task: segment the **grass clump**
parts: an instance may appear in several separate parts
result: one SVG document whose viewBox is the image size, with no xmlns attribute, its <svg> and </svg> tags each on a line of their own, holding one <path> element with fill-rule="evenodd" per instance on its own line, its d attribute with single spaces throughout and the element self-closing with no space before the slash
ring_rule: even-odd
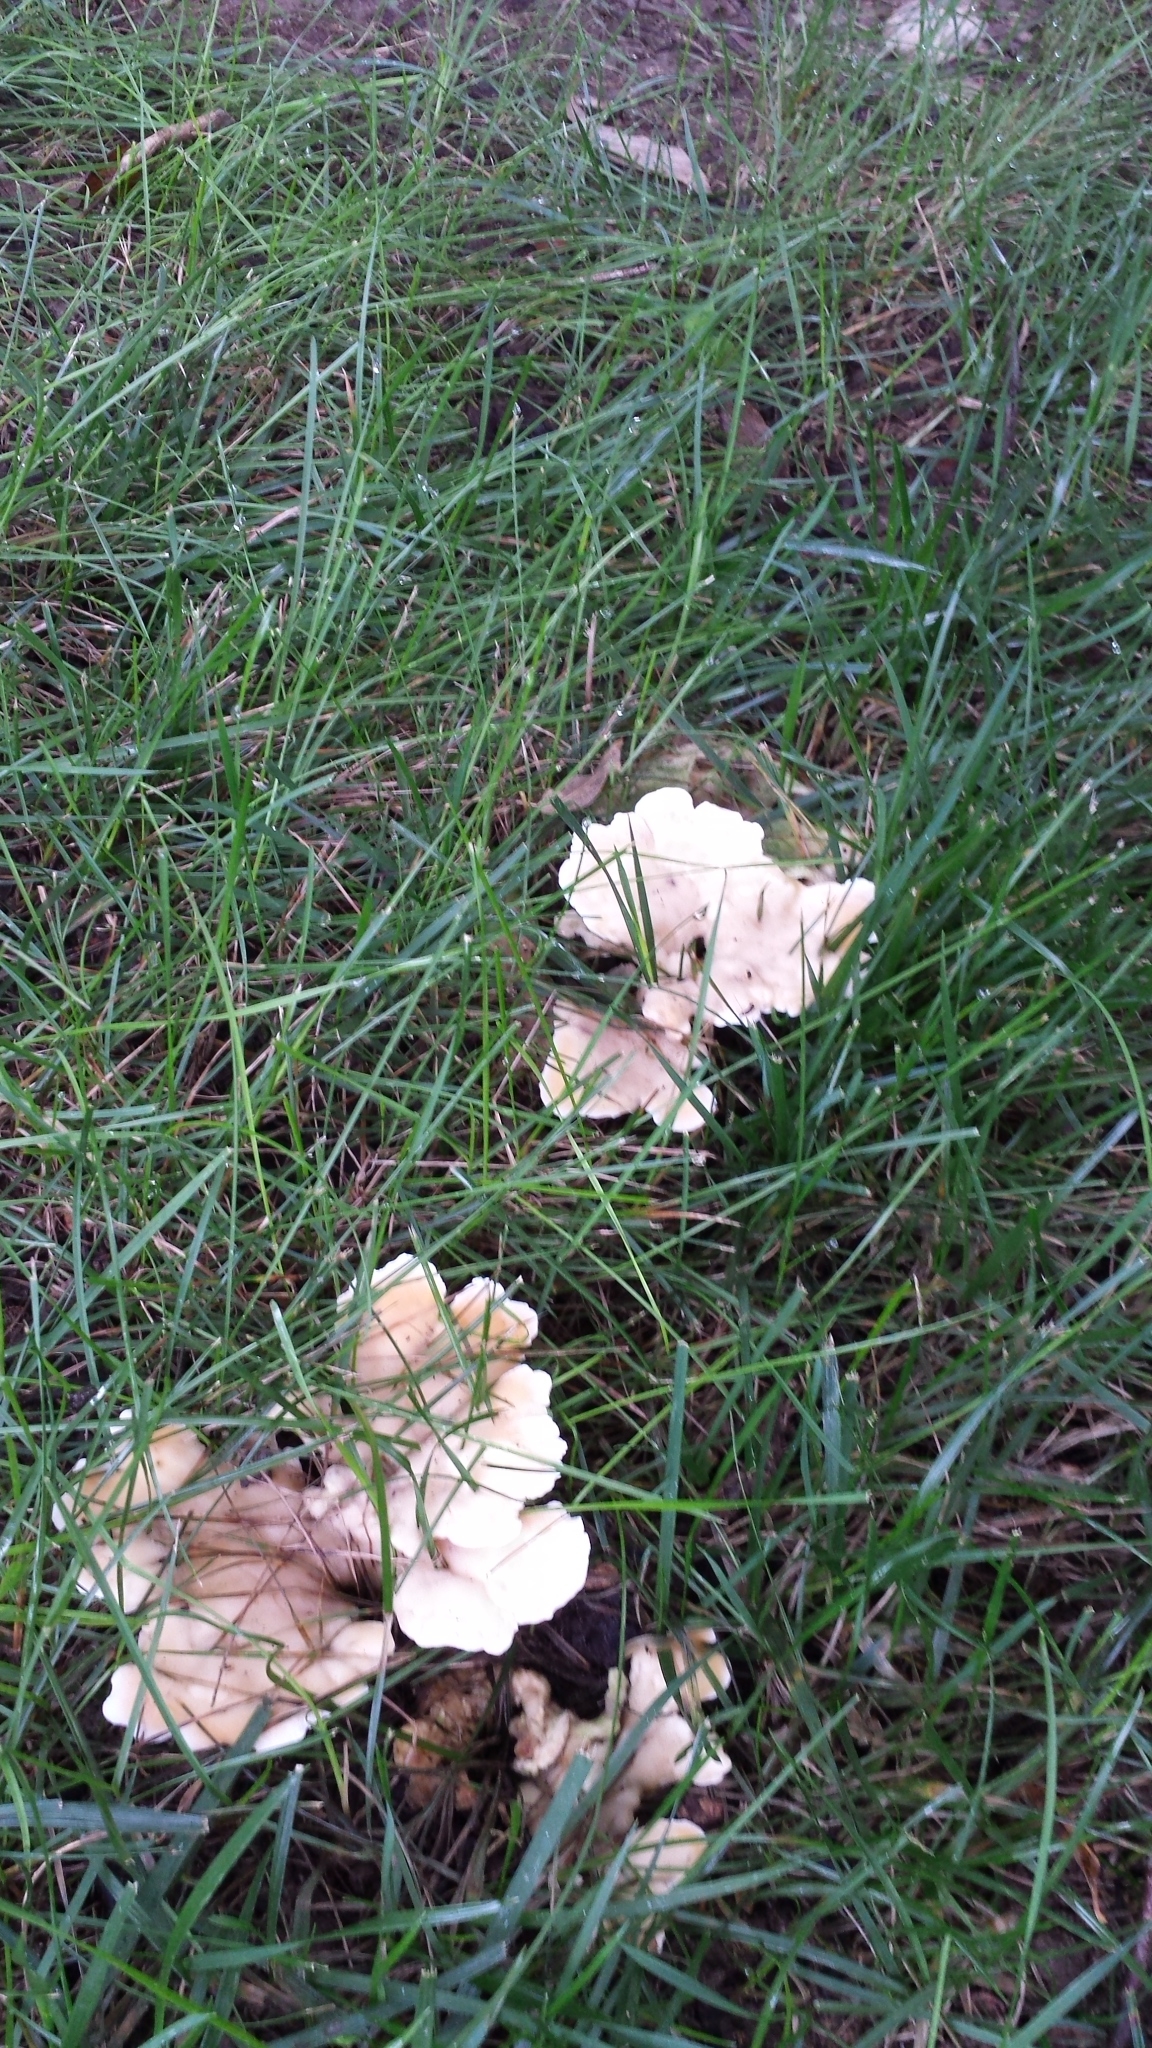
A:
<svg viewBox="0 0 1152 2048">
<path fill-rule="evenodd" d="M 525 70 L 478 94 L 481 43 L 449 39 L 441 64 L 309 69 L 183 58 L 36 4 L 4 26 L 2 832 L 5 1541 L 2 1578 L 5 2024 L 10 2041 L 796 2042 L 1137 2040 L 1147 1984 L 1150 1273 L 1149 676 L 1147 38 L 1130 12 L 1068 2 L 1040 26 L 1025 64 L 891 67 L 829 16 L 763 47 L 764 134 L 710 202 L 608 164 L 562 118 L 570 82 Z M 662 1954 L 590 1870 L 553 1862 L 571 1816 L 561 1804 L 526 1853 L 497 1734 L 471 1771 L 483 1792 L 466 1821 L 399 1811 L 388 1784 L 388 1690 L 285 1761 L 133 1751 L 98 1714 L 116 1624 L 84 1608 L 49 1519 L 67 1470 L 124 1406 L 241 1426 L 256 1402 L 326 1372 L 335 1286 L 412 1243 L 455 1284 L 491 1270 L 535 1302 L 573 1460 L 564 1485 L 647 1622 L 714 1618 L 736 1677 L 718 1726 L 738 1768 L 703 1874 L 661 1906 Z M 717 1049 L 718 1110 L 695 1156 L 649 1127 L 567 1128 L 539 1107 L 540 1016 L 552 988 L 592 978 L 554 938 L 562 822 L 540 799 L 618 738 L 633 773 L 661 746 L 760 743 L 812 785 L 815 821 L 868 851 L 879 893 L 868 974 L 803 1017 Z M 220 104 L 236 121 L 84 207 L 43 190 L 160 126 Z"/>
</svg>

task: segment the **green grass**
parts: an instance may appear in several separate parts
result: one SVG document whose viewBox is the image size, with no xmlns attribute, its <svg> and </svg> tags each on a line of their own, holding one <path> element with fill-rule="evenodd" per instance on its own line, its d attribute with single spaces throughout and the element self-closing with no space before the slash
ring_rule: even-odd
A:
<svg viewBox="0 0 1152 2048">
<path fill-rule="evenodd" d="M 1140 2038 L 1150 1801 L 1152 1024 L 1150 856 L 1149 32 L 1144 10 L 1076 0 L 1048 12 L 1024 62 L 893 68 L 828 15 L 764 43 L 758 178 L 705 201 L 604 164 L 561 116 L 573 79 L 528 69 L 485 97 L 485 42 L 457 23 L 438 71 L 183 58 L 44 4 L 13 9 L 1 35 L 0 386 L 3 1048 L 0 1165 L 4 1290 L 0 1984 L 6 2043 L 682 2043 L 1087 2043 Z M 393 1693 L 331 1721 L 296 1758 L 189 1760 L 120 1743 L 98 1712 L 118 1626 L 84 1605 L 49 1510 L 124 1405 L 242 1427 L 258 1401 L 330 1372 L 334 1293 L 369 1259 L 414 1243 L 455 1282 L 491 1270 L 535 1302 L 572 1458 L 563 1486 L 649 1618 L 713 1617 L 736 1670 L 720 1725 L 737 1767 L 710 1863 L 661 1913 L 661 1955 L 586 1868 L 549 1864 L 571 1814 L 525 1858 L 499 1729 L 479 1759 L 476 1815 L 410 1817 L 388 1794 Z M 833 835 L 867 839 L 877 932 L 866 974 L 799 1021 L 723 1039 L 716 1115 L 697 1151 L 647 1125 L 565 1128 L 538 1106 L 539 1018 L 549 991 L 596 978 L 554 938 L 562 822 L 540 799 L 619 736 L 631 774 L 685 734 L 722 762 L 730 740 L 766 741 Z M 160 154 L 105 206 L 34 205 L 27 185 L 106 163 L 128 139 L 219 104 L 238 118 L 212 141 Z M 770 447 L 749 452 L 719 418 L 746 397 L 771 427 Z"/>
</svg>

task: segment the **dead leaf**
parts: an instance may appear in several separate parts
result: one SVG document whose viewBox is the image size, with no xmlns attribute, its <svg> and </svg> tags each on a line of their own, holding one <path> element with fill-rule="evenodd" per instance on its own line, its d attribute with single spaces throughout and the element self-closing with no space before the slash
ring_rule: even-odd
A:
<svg viewBox="0 0 1152 2048">
<path fill-rule="evenodd" d="M 768 445 L 771 439 L 771 429 L 758 408 L 746 399 L 742 404 L 738 417 L 731 406 L 719 407 L 719 418 L 724 433 L 730 435 L 735 418 L 735 446 L 747 449 L 756 449 Z"/>
<path fill-rule="evenodd" d="M 1074 1859 L 1089 1888 L 1093 1914 L 1102 1928 L 1109 1925 L 1107 1914 L 1104 1907 L 1101 1886 L 1102 1867 L 1098 1853 L 1090 1843 L 1082 1842 L 1074 1849 Z"/>
<path fill-rule="evenodd" d="M 223 109 L 216 109 L 207 114 L 164 127 L 129 145 L 116 160 L 89 173 L 86 177 L 67 181 L 55 191 L 84 191 L 91 200 L 138 173 L 143 163 L 166 147 L 188 143 L 232 125 L 235 117 Z"/>
<path fill-rule="evenodd" d="M 605 750 L 593 768 L 585 772 L 572 775 L 554 791 L 547 792 L 537 808 L 544 813 L 554 810 L 558 797 L 571 811 L 585 811 L 595 804 L 608 780 L 621 772 L 622 764 L 622 741 L 616 738 Z"/>
<path fill-rule="evenodd" d="M 641 170 L 670 178 L 687 190 L 700 190 L 707 196 L 711 189 L 707 176 L 693 161 L 688 152 L 676 145 L 663 143 L 643 133 L 629 133 L 595 121 L 592 117 L 597 110 L 595 102 L 574 96 L 568 106 L 569 118 L 586 132 L 616 161 L 630 164 Z"/>
</svg>

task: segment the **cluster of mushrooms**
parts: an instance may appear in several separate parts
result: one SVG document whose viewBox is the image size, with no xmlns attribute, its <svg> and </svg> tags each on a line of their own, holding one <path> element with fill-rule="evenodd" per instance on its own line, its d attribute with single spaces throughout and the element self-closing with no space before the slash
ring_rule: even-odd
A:
<svg viewBox="0 0 1152 2048">
<path fill-rule="evenodd" d="M 141 1621 L 135 1654 L 114 1669 L 102 1711 L 145 1742 L 175 1736 L 195 1752 L 246 1741 L 263 1752 L 301 1741 L 323 1702 L 344 1707 L 375 1687 L 393 1650 L 393 1621 L 418 1646 L 503 1657 L 521 1627 L 549 1620 L 584 1588 L 590 1543 L 583 1521 L 550 1499 L 568 1448 L 550 1412 L 551 1377 L 524 1362 L 538 1331 L 536 1312 L 482 1277 L 450 1296 L 434 1266 L 404 1254 L 374 1273 L 359 1313 L 352 1292 L 338 1301 L 354 1341 L 341 1391 L 311 1405 L 320 1448 L 278 1449 L 274 1414 L 260 1420 L 249 1456 L 222 1468 L 198 1430 L 168 1423 L 142 1442 L 126 1427 L 109 1463 L 82 1471 L 55 1513 L 83 1551 L 82 1588 Z M 815 999 L 872 905 L 873 885 L 812 863 L 784 868 L 766 855 L 760 826 L 676 787 L 655 790 L 607 824 L 577 832 L 559 878 L 570 907 L 559 929 L 597 954 L 636 962 L 640 992 L 627 1012 L 558 1001 L 541 1091 L 559 1114 L 606 1119 L 641 1110 L 679 1132 L 699 1128 L 715 1100 L 700 1078 L 700 1055 L 717 1028 L 749 1025 L 774 1010 L 793 1016 Z M 708 1838 L 691 1820 L 660 1820 L 633 1834 L 643 1801 L 681 1785 L 716 1786 L 731 1768 L 703 1713 L 730 1678 L 710 1629 L 630 1642 L 597 1719 L 582 1721 L 556 1702 L 539 1671 L 512 1669 L 514 1761 L 530 1826 L 536 1827 L 577 1755 L 601 1788 L 593 1834 L 604 1843 L 630 1842 L 620 1883 L 658 1893 L 678 1881 L 703 1852 Z M 491 1695 L 472 1681 L 397 1741 L 396 1759 L 416 1784 L 436 1784 L 437 1733 Z"/>
<path fill-rule="evenodd" d="M 830 866 L 811 862 L 784 867 L 765 852 L 763 829 L 737 811 L 708 801 L 696 804 L 685 788 L 668 786 L 643 796 L 633 809 L 575 835 L 558 879 L 569 906 L 557 929 L 592 953 L 635 962 L 640 969 L 640 1003 L 626 1012 L 610 1014 L 583 1002 L 561 1000 L 554 1009 L 551 1051 L 541 1076 L 541 1098 L 561 1115 L 572 1112 L 603 1121 L 641 1110 L 680 1133 L 698 1130 L 715 1106 L 714 1094 L 699 1078 L 700 1056 L 718 1027 L 747 1028 L 773 1012 L 795 1017 L 816 999 L 824 983 L 838 967 L 875 899 L 873 883 L 859 877 L 839 882 Z"/>
</svg>

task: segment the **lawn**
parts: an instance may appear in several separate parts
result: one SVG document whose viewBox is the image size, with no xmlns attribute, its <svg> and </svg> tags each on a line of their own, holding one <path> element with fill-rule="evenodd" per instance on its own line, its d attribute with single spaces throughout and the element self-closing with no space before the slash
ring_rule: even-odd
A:
<svg viewBox="0 0 1152 2048">
<path fill-rule="evenodd" d="M 767 8 L 754 99 L 686 186 L 609 158 L 565 109 L 595 65 L 495 67 L 484 27 L 446 9 L 439 60 L 278 61 L 132 36 L 97 13 L 29 0 L 0 29 L 0 598 L 4 1516 L 0 1598 L 0 1948 L 6 2044 L 150 2043 L 669 2044 L 1129 2045 L 1152 2014 L 1152 1498 L 1147 1459 L 1152 1368 L 1151 415 L 1152 34 L 1145 8 L 1088 0 L 1044 9 L 1025 55 L 899 62 L 826 6 L 801 29 Z M 233 1446 L 268 1402 L 332 1383 L 338 1290 L 410 1247 L 457 1285 L 489 1272 L 533 1304 L 569 1452 L 559 1495 L 586 1519 L 619 1629 L 710 1621 L 734 1671 L 716 1721 L 735 1770 L 708 1803 L 709 1858 L 661 1905 L 609 1898 L 571 1811 L 528 1844 L 499 1701 L 471 1759 L 476 1805 L 406 1806 L 391 1747 L 418 1676 L 453 1659 L 421 1652 L 286 1756 L 135 1746 L 99 1710 L 129 1625 L 78 1591 L 76 1547 L 52 1526 L 72 1466 L 106 1448 L 116 1416 L 204 1421 Z M 773 781 L 877 888 L 866 960 L 803 1015 L 716 1038 L 704 1131 L 556 1118 L 538 1096 L 553 993 L 605 986 L 596 963 L 557 935 L 557 869 L 581 813 L 604 820 L 646 787 L 687 778 L 768 821 Z M 216 129 L 113 169 L 132 140 L 220 108 Z"/>
</svg>

